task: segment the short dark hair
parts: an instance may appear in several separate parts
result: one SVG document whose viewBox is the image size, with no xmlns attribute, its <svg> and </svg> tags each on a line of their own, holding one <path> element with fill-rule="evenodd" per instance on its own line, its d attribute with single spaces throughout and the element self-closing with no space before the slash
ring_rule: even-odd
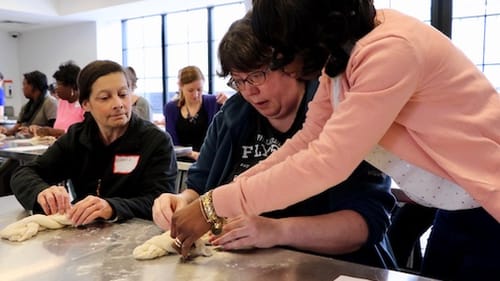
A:
<svg viewBox="0 0 500 281">
<path fill-rule="evenodd" d="M 3 80 L 4 78 L 3 74 L 0 72 L 0 80 Z"/>
<path fill-rule="evenodd" d="M 132 90 L 135 90 L 137 87 L 137 81 L 138 79 L 135 71 L 133 67 L 129 66 L 128 65 L 125 69 L 125 71 L 127 75 L 127 80 L 128 78 L 130 82 L 130 86 Z"/>
<path fill-rule="evenodd" d="M 42 95 L 46 93 L 48 86 L 47 78 L 45 74 L 37 70 L 35 71 L 34 71 L 23 74 L 24 78 L 28 84 L 29 84 L 34 88 L 39 90 L 42 94 Z"/>
<path fill-rule="evenodd" d="M 92 86 L 97 79 L 108 74 L 118 72 L 122 73 L 127 77 L 124 68 L 119 64 L 113 61 L 107 60 L 96 60 L 86 65 L 80 72 L 77 79 L 77 83 L 80 95 L 79 96 L 79 101 L 82 105 L 84 101 L 89 99 L 91 94 Z M 129 84 L 128 78 L 126 83 Z"/>
<path fill-rule="evenodd" d="M 243 18 L 233 22 L 221 40 L 219 45 L 218 52 L 221 68 L 217 73 L 219 76 L 224 77 L 229 76 L 231 71 L 248 72 L 254 71 L 270 64 L 272 57 L 272 49 L 258 40 L 253 31 L 251 25 L 251 10 Z"/>
<path fill-rule="evenodd" d="M 59 69 L 53 74 L 53 78 L 57 81 L 76 90 L 78 89 L 77 84 L 77 78 L 78 74 L 80 71 L 80 67 L 77 65 L 72 61 L 69 61 L 60 65 L 59 64 Z"/>
</svg>

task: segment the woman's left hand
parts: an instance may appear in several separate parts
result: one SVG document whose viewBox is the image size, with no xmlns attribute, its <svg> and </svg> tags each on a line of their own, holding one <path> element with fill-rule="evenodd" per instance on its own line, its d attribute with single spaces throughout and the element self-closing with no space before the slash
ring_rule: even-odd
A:
<svg viewBox="0 0 500 281">
<path fill-rule="evenodd" d="M 180 247 L 180 253 L 184 258 L 188 257 L 189 253 L 194 242 L 210 230 L 210 224 L 205 219 L 201 211 L 199 198 L 198 198 L 185 207 L 175 212 L 172 218 L 171 231 L 171 237 L 178 240 L 182 243 L 182 247 Z"/>
<path fill-rule="evenodd" d="M 216 95 L 216 100 L 218 104 L 223 105 L 227 99 L 227 96 L 223 93 L 221 92 Z"/>
<path fill-rule="evenodd" d="M 87 197 L 73 205 L 73 206 L 69 211 L 68 216 L 75 225 L 84 225 L 92 222 L 98 218 L 106 219 L 110 219 L 113 214 L 113 210 L 107 201 L 97 196 L 89 195 Z"/>
<path fill-rule="evenodd" d="M 283 242 L 286 234 L 280 232 L 280 224 L 278 219 L 268 218 L 256 215 L 243 215 L 230 219 L 228 219 L 224 225 L 222 234 L 217 236 L 211 235 L 209 241 L 215 246 L 219 246 L 225 250 L 233 250 L 253 248 L 269 248 L 278 245 L 280 240 Z"/>
<path fill-rule="evenodd" d="M 197 160 L 199 156 L 199 152 L 195 151 L 192 151 L 190 155 L 189 156 L 190 158 L 196 161 L 197 161 Z"/>
</svg>

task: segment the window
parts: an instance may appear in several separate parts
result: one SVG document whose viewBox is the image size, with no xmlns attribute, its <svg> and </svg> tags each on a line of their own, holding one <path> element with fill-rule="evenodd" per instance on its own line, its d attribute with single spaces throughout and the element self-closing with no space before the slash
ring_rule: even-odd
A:
<svg viewBox="0 0 500 281">
<path fill-rule="evenodd" d="M 500 1 L 474 0 L 454 0 L 453 5 L 452 34 L 452 41 L 482 70 L 499 92 L 500 88 L 500 54 L 498 51 L 500 48 L 500 39 L 496 33 L 496 29 L 500 24 Z"/>
<path fill-rule="evenodd" d="M 124 65 L 133 67 L 136 71 L 138 78 L 136 94 L 141 95 L 148 99 L 152 107 L 155 120 L 161 119 L 163 115 L 163 104 L 173 98 L 176 94 L 178 89 L 177 80 L 178 70 L 188 65 L 197 65 L 203 72 L 206 79 L 204 87 L 205 92 L 213 93 L 218 92 L 234 92 L 226 86 L 224 79 L 219 78 L 216 74 L 219 64 L 217 56 L 218 44 L 232 22 L 244 16 L 246 12 L 245 4 L 241 1 L 228 4 L 168 13 L 167 14 L 124 20 L 122 24 L 123 32 L 123 51 Z"/>
<path fill-rule="evenodd" d="M 162 50 L 161 30 L 162 16 L 152 16 L 128 20 L 123 23 L 124 33 L 123 39 L 124 65 L 133 67 L 136 72 L 138 79 L 137 84 L 137 88 L 135 93 L 144 97 L 150 102 L 154 113 L 162 113 L 163 95 Z"/>
<path fill-rule="evenodd" d="M 182 68 L 189 65 L 196 65 L 202 70 L 205 76 L 207 75 L 209 55 L 207 45 L 208 39 L 208 9 L 199 9 L 187 11 L 172 13 L 166 15 L 166 70 L 168 99 L 172 98 L 178 89 L 177 82 L 178 71 Z M 208 80 L 206 79 L 204 87 L 205 91 L 208 89 Z"/>
<path fill-rule="evenodd" d="M 374 4 L 377 9 L 388 8 L 394 9 L 417 18 L 425 22 L 430 23 L 431 15 L 430 17 L 431 5 L 431 0 L 424 0 L 426 1 L 421 0 L 417 1 L 399 0 L 375 0 Z"/>
<path fill-rule="evenodd" d="M 226 80 L 222 79 L 216 75 L 216 71 L 220 69 L 220 64 L 217 55 L 219 43 L 231 24 L 237 19 L 241 18 L 245 15 L 246 11 L 245 5 L 242 3 L 240 4 L 214 7 L 212 15 L 212 32 L 213 36 L 211 44 L 212 46 L 212 52 L 211 56 L 216 63 L 212 64 L 212 76 L 213 86 L 214 92 L 224 92 L 227 94 L 234 93 L 234 90 L 230 88 L 226 85 L 228 79 Z M 226 17 L 227 15 L 241 15 L 237 18 Z"/>
</svg>

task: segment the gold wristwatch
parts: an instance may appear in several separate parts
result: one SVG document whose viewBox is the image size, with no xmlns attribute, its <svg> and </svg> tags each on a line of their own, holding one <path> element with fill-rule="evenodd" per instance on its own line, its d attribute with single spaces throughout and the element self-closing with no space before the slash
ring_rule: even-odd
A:
<svg viewBox="0 0 500 281">
<path fill-rule="evenodd" d="M 211 190 L 201 196 L 200 197 L 200 205 L 201 211 L 207 223 L 209 223 L 211 227 L 211 232 L 215 235 L 219 235 L 222 231 L 224 220 L 223 218 L 218 216 L 215 211 L 213 204 L 212 195 L 212 190 Z"/>
</svg>

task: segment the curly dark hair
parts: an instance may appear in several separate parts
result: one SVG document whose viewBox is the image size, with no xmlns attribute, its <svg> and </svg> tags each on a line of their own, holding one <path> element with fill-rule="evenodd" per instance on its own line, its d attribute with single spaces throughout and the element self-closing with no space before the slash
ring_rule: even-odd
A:
<svg viewBox="0 0 500 281">
<path fill-rule="evenodd" d="M 375 21 L 376 11 L 372 0 L 253 0 L 253 7 L 252 26 L 257 38 L 274 48 L 272 69 L 277 69 L 291 62 L 298 56 L 304 63 L 301 75 L 317 73 L 324 67 L 328 75 L 333 77 L 345 70 L 350 54 L 350 48 L 355 42 L 375 28 Z"/>
<path fill-rule="evenodd" d="M 80 67 L 77 65 L 72 61 L 67 62 L 60 65 L 58 70 L 53 74 L 53 78 L 57 81 L 76 90 L 78 89 L 77 84 L 77 77 L 80 71 Z"/>
<path fill-rule="evenodd" d="M 245 72 L 250 72 L 270 64 L 272 57 L 272 49 L 267 45 L 258 40 L 254 34 L 251 25 L 251 10 L 243 18 L 233 22 L 226 33 L 221 40 L 218 49 L 218 55 L 222 69 L 216 73 L 222 77 L 227 77 L 232 71 Z"/>
</svg>

